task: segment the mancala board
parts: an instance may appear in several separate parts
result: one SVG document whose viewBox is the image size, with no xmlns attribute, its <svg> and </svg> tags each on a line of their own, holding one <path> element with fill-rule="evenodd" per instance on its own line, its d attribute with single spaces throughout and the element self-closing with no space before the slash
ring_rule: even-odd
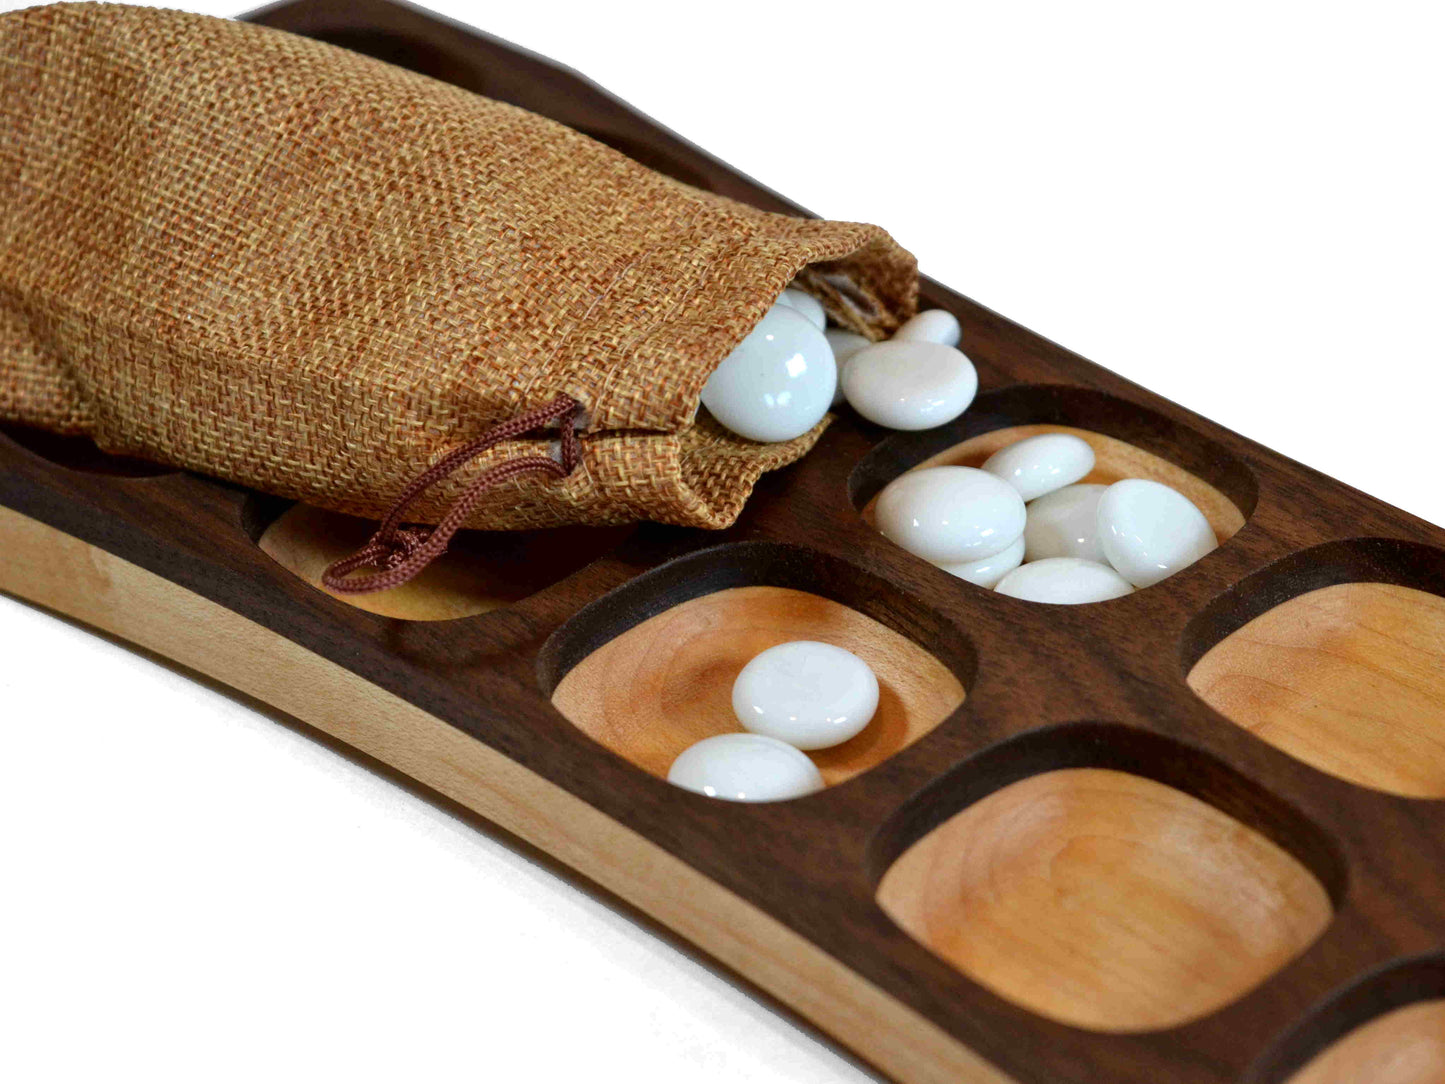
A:
<svg viewBox="0 0 1445 1084">
<path fill-rule="evenodd" d="M 894 435 L 845 412 L 803 462 L 763 479 L 735 527 L 714 533 L 663 527 L 468 536 L 417 584 L 348 604 L 316 587 L 320 568 L 366 534 L 368 525 L 191 475 L 106 456 L 87 443 L 9 428 L 0 437 L 0 586 L 271 703 L 515 833 L 685 938 L 898 1081 L 997 1084 L 1439 1083 L 1445 1070 L 1445 533 L 1127 382 L 929 280 L 924 301 L 957 314 L 983 390 L 963 418 L 935 431 Z M 892 546 L 868 525 L 869 502 L 892 477 L 926 462 L 976 463 L 1011 437 L 1057 429 L 1082 432 L 1098 452 L 1094 481 L 1151 476 L 1185 491 L 1208 515 L 1223 545 L 1189 569 L 1124 599 L 1072 608 L 1025 603 L 970 586 Z M 497 40 L 387 0 L 299 0 L 255 13 L 256 21 L 355 49 L 553 117 L 679 180 L 771 210 L 805 214 L 571 73 Z M 664 782 L 670 759 L 696 739 L 734 728 L 726 693 L 740 664 L 765 646 L 796 638 L 831 640 L 864 656 L 881 678 L 880 716 L 862 736 L 815 757 L 829 787 L 804 799 L 760 806 L 713 801 Z"/>
</svg>

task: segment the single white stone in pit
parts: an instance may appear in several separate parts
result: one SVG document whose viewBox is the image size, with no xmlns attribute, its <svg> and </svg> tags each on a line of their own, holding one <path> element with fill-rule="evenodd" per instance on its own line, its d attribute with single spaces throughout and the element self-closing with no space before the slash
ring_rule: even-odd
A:
<svg viewBox="0 0 1445 1084">
<path fill-rule="evenodd" d="M 771 737 L 747 733 L 729 733 L 710 737 L 694 744 L 677 757 L 668 772 L 668 781 L 680 787 L 711 797 L 742 802 L 761 802 L 785 800 L 804 796 L 822 789 L 824 784 L 818 769 L 806 755 L 794 747 Z"/>
<path fill-rule="evenodd" d="M 932 428 L 954 420 L 970 405 L 977 391 L 977 373 L 971 361 L 957 349 L 937 343 L 895 340 L 873 344 L 853 354 L 846 368 L 843 386 L 848 403 L 866 419 L 889 428 L 912 431 Z"/>
<path fill-rule="evenodd" d="M 874 673 L 860 657 L 836 645 L 815 641 L 792 641 L 769 648 L 752 659 L 739 673 L 732 690 L 732 707 L 741 725 L 750 732 L 776 738 L 802 750 L 824 749 L 840 744 L 859 734 L 872 719 L 879 703 L 879 687 Z"/>
<path fill-rule="evenodd" d="M 873 345 L 869 339 L 854 332 L 839 328 L 830 328 L 825 331 L 825 335 L 833 351 L 838 377 L 837 385 L 831 405 L 837 407 L 844 401 L 843 376 L 850 358 L 860 350 Z"/>
<path fill-rule="evenodd" d="M 821 331 L 826 328 L 827 320 L 826 312 L 820 301 L 804 291 L 789 287 L 779 296 L 778 303 L 791 307 L 805 317 Z"/>
<path fill-rule="evenodd" d="M 893 340 L 920 341 L 932 342 L 954 347 L 958 346 L 961 339 L 961 329 L 957 318 L 950 312 L 940 309 L 933 309 L 920 312 L 902 325 L 894 335 Z"/>
<path fill-rule="evenodd" d="M 1146 479 L 1127 479 L 1110 486 L 1100 498 L 1096 514 L 1101 545 L 1108 562 L 1135 587 L 1148 587 L 1181 570 L 1215 549 L 1218 543 L 1206 517 L 1189 499 L 1166 485 Z"/>
<path fill-rule="evenodd" d="M 1022 535 L 1026 516 L 1024 502 L 1009 484 L 986 472 L 963 466 L 940 466 L 909 471 L 897 478 L 881 491 L 874 507 L 875 524 L 886 537 L 910 552 L 938 565 L 977 561 L 1009 549 Z"/>
<path fill-rule="evenodd" d="M 762 442 L 788 441 L 807 432 L 823 418 L 831 404 L 836 385 L 836 368 L 828 341 L 817 327 L 792 308 L 776 304 L 710 376 L 700 395 L 703 404 L 723 426 L 745 438 Z"/>
<path fill-rule="evenodd" d="M 1100 498 L 1108 487 L 1102 484 L 1076 484 L 1059 489 L 1028 503 L 1024 540 L 1026 545 L 1025 560 L 1034 561 L 1054 557 L 1074 557 L 1107 564 L 1098 533 L 1097 509 Z"/>
<path fill-rule="evenodd" d="M 1105 565 L 1077 558 L 1059 557 L 1024 564 L 1003 577 L 995 589 L 1002 594 L 1034 602 L 1061 604 L 1078 604 L 1104 601 L 1133 593 L 1133 587 L 1113 569 Z"/>
<path fill-rule="evenodd" d="M 1021 537 L 1008 548 L 995 555 L 971 562 L 953 563 L 939 566 L 956 577 L 985 588 L 993 588 L 1003 576 L 1019 566 L 1025 556 L 1025 539 Z"/>
<path fill-rule="evenodd" d="M 1006 480 L 1016 488 L 1025 501 L 1030 501 L 1078 481 L 1088 475 L 1095 465 L 1095 453 L 1087 442 L 1074 435 L 1062 433 L 1045 433 L 1022 439 L 1000 449 L 987 459 L 981 468 Z"/>
</svg>

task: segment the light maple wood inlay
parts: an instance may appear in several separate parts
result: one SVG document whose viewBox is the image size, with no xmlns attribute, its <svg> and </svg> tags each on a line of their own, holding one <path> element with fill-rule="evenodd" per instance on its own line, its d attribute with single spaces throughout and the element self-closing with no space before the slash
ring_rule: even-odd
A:
<svg viewBox="0 0 1445 1084">
<path fill-rule="evenodd" d="M 1015 1084 L 1008 1075 L 778 921 L 696 871 L 692 866 L 556 785 L 436 717 L 252 621 L 118 557 L 0 506 L 0 589 L 70 616 L 238 689 L 376 758 L 521 837 L 674 930 L 832 1033 L 850 1036 L 850 1045 L 896 1078 L 918 1084 Z"/>
<path fill-rule="evenodd" d="M 1330 1046 L 1291 1078 L 1287 1084 L 1445 1084 L 1445 1000 L 1433 1000 L 1409 1005 L 1386 1014 L 1356 1029 Z"/>
<path fill-rule="evenodd" d="M 1095 452 L 1096 462 L 1093 471 L 1081 482 L 1107 484 L 1129 478 L 1149 479 L 1167 485 L 1189 498 L 1205 515 L 1221 545 L 1244 525 L 1244 516 L 1233 502 L 1216 488 L 1185 469 L 1127 442 L 1092 431 L 1054 424 L 1031 424 L 993 430 L 954 446 L 922 462 L 912 469 L 946 465 L 980 467 L 993 453 L 1014 442 L 1042 433 L 1067 433 L 1084 439 Z M 873 523 L 872 512 L 874 502 L 870 501 L 863 513 L 869 523 Z"/>
<path fill-rule="evenodd" d="M 829 786 L 870 769 L 931 730 L 963 702 L 965 692 L 957 677 L 933 656 L 911 640 L 843 604 L 802 591 L 769 586 L 725 589 L 684 602 L 639 624 L 593 652 L 566 675 L 553 693 L 553 703 L 568 719 L 600 743 L 654 775 L 664 778 L 673 760 L 689 746 L 709 736 L 742 730 L 731 709 L 731 686 L 742 667 L 762 650 L 790 640 L 820 640 L 852 651 L 871 666 L 880 684 L 880 703 L 874 719 L 862 733 L 835 748 L 809 753 Z"/>
<path fill-rule="evenodd" d="M 910 847 L 885 874 L 877 894 L 880 905 L 905 931 L 970 977 L 1025 1008 L 1071 1025 L 1106 1032 L 1137 1032 L 1179 1025 L 1225 1005 L 1268 978 L 1311 944 L 1329 923 L 1333 909 L 1323 886 L 1296 859 L 1256 832 L 1204 802 L 1152 780 L 1112 770 L 1068 769 L 1043 773 L 1006 786 L 954 815 Z"/>
<path fill-rule="evenodd" d="M 1321 770 L 1358 784 L 1408 797 L 1445 798 L 1445 597 L 1392 584 L 1349 582 L 1298 595 L 1246 624 L 1206 652 L 1188 675 L 1189 686 L 1216 710 L 1266 741 Z"/>
<path fill-rule="evenodd" d="M 387 591 L 356 595 L 339 595 L 322 586 L 321 575 L 330 564 L 357 551 L 377 528 L 375 522 L 296 503 L 269 525 L 257 543 L 265 553 L 312 586 L 358 608 L 388 617 L 424 621 L 447 620 L 488 612 L 519 601 L 566 577 L 616 546 L 632 528 L 579 527 L 521 532 L 463 532 L 454 539 L 451 548 L 410 582 Z"/>
</svg>

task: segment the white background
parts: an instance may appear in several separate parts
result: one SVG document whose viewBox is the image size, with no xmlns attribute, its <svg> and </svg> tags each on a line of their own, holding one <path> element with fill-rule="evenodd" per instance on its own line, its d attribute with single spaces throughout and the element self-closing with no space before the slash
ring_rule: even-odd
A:
<svg viewBox="0 0 1445 1084">
<path fill-rule="evenodd" d="M 744 171 L 824 215 L 886 224 L 933 275 L 1052 338 L 1231 427 L 1435 522 L 1445 522 L 1441 464 L 1441 350 L 1443 29 L 1431 4 L 894 4 L 875 7 L 895 23 L 842 4 L 473 4 L 432 0 L 432 7 L 571 65 Z M 798 1084 L 865 1080 L 860 1070 L 743 992 L 538 864 L 245 705 L 10 600 L 0 597 L 0 870 L 0 1078 L 18 1081 L 610 1080 Z M 191 2 L 192 9 L 233 15 L 233 4 Z"/>
</svg>

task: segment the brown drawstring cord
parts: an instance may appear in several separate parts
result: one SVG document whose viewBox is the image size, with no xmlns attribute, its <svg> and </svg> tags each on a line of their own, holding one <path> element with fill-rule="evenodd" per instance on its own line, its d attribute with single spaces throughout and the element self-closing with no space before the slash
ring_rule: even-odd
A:
<svg viewBox="0 0 1445 1084">
<path fill-rule="evenodd" d="M 476 439 L 454 450 L 411 482 L 390 510 L 375 533 L 358 552 L 327 567 L 321 581 L 330 590 L 345 594 L 362 594 L 393 588 L 409 581 L 446 550 L 451 539 L 465 523 L 486 491 L 516 476 L 541 470 L 560 478 L 570 474 L 580 460 L 580 444 L 574 427 L 582 405 L 564 393 L 548 404 L 492 427 Z M 401 527 L 403 513 L 412 502 L 426 490 L 495 445 L 527 435 L 555 421 L 561 424 L 561 462 L 546 455 L 521 456 L 501 462 L 480 475 L 431 530 Z M 375 567 L 379 572 L 353 579 L 349 574 L 364 567 Z"/>
</svg>

